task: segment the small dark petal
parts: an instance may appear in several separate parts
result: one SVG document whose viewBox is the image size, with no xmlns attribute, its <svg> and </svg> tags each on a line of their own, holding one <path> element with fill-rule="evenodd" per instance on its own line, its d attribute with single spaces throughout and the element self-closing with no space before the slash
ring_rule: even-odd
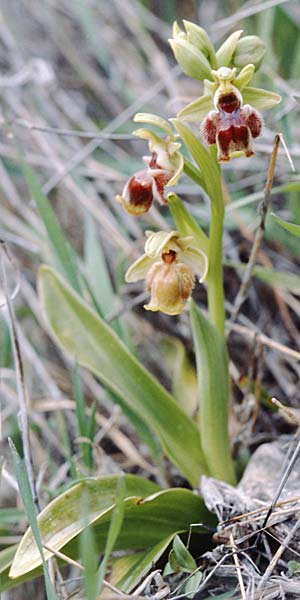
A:
<svg viewBox="0 0 300 600">
<path fill-rule="evenodd" d="M 217 132 L 215 123 L 214 119 L 209 116 L 202 122 L 202 123 L 200 127 L 201 134 L 204 140 L 207 144 L 211 145 L 216 143 L 216 134 Z M 217 114 L 215 111 L 215 115 Z"/>
<path fill-rule="evenodd" d="M 247 122 L 247 124 L 251 132 L 253 138 L 257 138 L 261 134 L 263 126 L 263 119 L 261 115 L 255 110 L 248 115 Z"/>
</svg>

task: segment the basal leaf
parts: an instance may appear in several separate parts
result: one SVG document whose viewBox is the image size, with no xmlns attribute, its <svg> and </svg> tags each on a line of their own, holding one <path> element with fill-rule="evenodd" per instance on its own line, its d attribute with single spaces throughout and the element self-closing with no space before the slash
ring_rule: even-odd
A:
<svg viewBox="0 0 300 600">
<path fill-rule="evenodd" d="M 191 522 L 207 523 L 212 520 L 201 498 L 187 489 L 174 489 L 158 491 L 158 486 L 144 479 L 131 475 L 126 475 L 126 498 L 124 502 L 124 516 L 122 527 L 114 545 L 114 550 L 137 549 L 149 549 L 160 543 L 169 536 L 188 530 Z M 41 539 L 47 547 L 78 559 L 79 553 L 79 535 L 84 528 L 93 525 L 94 538 L 98 552 L 103 552 L 107 539 L 119 477 L 111 476 L 97 479 L 90 479 L 80 482 L 51 502 L 38 516 L 38 522 Z M 41 558 L 31 528 L 24 535 L 18 548 L 9 574 L 15 578 L 19 577 L 41 565 Z M 88 513 L 83 516 L 81 509 L 88 505 Z M 45 550 L 45 559 L 51 557 L 51 552 Z"/>
<path fill-rule="evenodd" d="M 38 283 L 43 312 L 51 333 L 60 346 L 80 364 L 91 371 L 134 412 L 141 418 L 159 439 L 168 457 L 180 468 L 182 472 L 193 485 L 197 485 L 201 474 L 207 472 L 206 466 L 201 447 L 199 431 L 193 422 L 178 405 L 174 399 L 138 361 L 128 350 L 111 329 L 66 283 L 56 272 L 44 265 L 40 270 Z"/>
</svg>

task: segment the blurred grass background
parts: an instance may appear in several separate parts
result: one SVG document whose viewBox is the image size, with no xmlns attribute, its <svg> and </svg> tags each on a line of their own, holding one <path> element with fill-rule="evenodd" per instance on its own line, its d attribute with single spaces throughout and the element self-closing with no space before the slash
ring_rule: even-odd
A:
<svg viewBox="0 0 300 600">
<path fill-rule="evenodd" d="M 60 266 L 47 219 L 24 179 L 22 159 L 30 165 L 57 216 L 71 252 L 78 265 L 81 291 L 111 323 L 123 340 L 156 375 L 181 398 L 183 380 L 186 384 L 188 405 L 193 407 L 195 384 L 191 338 L 187 313 L 177 318 L 148 314 L 142 308 L 143 301 L 132 307 L 143 286 L 124 284 L 124 270 L 143 249 L 145 228 L 174 228 L 167 208 L 153 210 L 139 221 L 125 214 L 115 200 L 129 175 L 142 167 L 142 156 L 148 152 L 143 142 L 132 138 L 132 116 L 138 111 L 156 112 L 166 117 L 174 116 L 182 106 L 202 93 L 201 83 L 187 79 L 176 65 L 167 41 L 173 20 L 190 19 L 205 27 L 217 45 L 236 28 L 262 37 L 267 47 L 266 59 L 253 84 L 281 93 L 284 102 L 265 116 L 265 133 L 255 144 L 255 158 L 234 160 L 224 167 L 227 209 L 224 243 L 226 254 L 225 287 L 229 307 L 236 295 L 258 221 L 258 205 L 261 200 L 275 131 L 282 131 L 295 167 L 294 173 L 282 146 L 276 170 L 273 210 L 283 218 L 300 224 L 299 134 L 300 8 L 298 0 L 233 1 L 83 0 L 2 0 L 0 10 L 0 85 L 2 133 L 0 143 L 0 236 L 12 256 L 6 267 L 15 308 L 25 370 L 32 446 L 41 504 L 45 504 L 78 473 L 98 475 L 128 470 L 162 478 L 160 482 L 176 483 L 176 474 L 164 463 L 159 476 L 147 447 L 157 450 L 147 431 L 135 423 L 143 442 L 139 442 L 136 432 L 99 383 L 83 370 L 72 386 L 73 366 L 57 351 L 45 332 L 35 287 L 36 272 L 41 260 Z M 249 362 L 253 361 L 262 378 L 259 399 L 263 402 L 273 394 L 298 409 L 299 405 L 300 312 L 299 241 L 269 219 L 264 246 L 260 254 L 260 265 L 238 324 L 245 328 L 231 336 L 230 346 L 236 403 L 235 426 L 255 382 L 255 369 L 250 378 Z M 22 451 L 17 417 L 18 405 L 9 334 L 4 318 L 0 321 L 1 454 L 3 463 L 0 491 L 0 505 L 19 508 L 6 436 L 12 436 L 18 449 Z M 287 429 L 281 417 L 265 407 L 244 440 L 249 449 Z M 209 221 L 208 203 L 188 180 L 182 179 L 176 190 L 205 228 Z M 17 541 L 25 526 L 18 511 L 12 521 L 0 523 L 0 544 L 2 548 Z M 78 439 L 87 426 L 77 409 L 85 404 L 91 423 L 92 462 L 86 447 L 82 455 Z M 264 343 L 265 352 L 260 354 L 252 339 L 255 331 L 263 333 L 269 341 L 283 344 L 285 351 Z M 196 290 L 196 300 L 205 307 L 205 288 Z M 24 598 L 24 590 L 15 590 L 2 598 Z M 36 598 L 43 598 L 43 585 L 34 584 Z"/>
</svg>

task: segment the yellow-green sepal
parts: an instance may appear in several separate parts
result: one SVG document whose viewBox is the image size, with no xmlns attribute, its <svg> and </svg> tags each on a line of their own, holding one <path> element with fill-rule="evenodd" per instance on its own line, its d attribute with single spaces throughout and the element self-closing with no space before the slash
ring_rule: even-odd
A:
<svg viewBox="0 0 300 600">
<path fill-rule="evenodd" d="M 258 110 L 270 109 L 274 107 L 280 103 L 282 99 L 281 96 L 275 93 L 268 90 L 264 90 L 259 88 L 249 87 L 245 87 L 242 94 L 244 104 L 249 104 Z"/>
<path fill-rule="evenodd" d="M 209 62 L 203 53 L 185 39 L 178 37 L 175 39 L 169 39 L 169 42 L 172 48 L 175 58 L 185 74 L 198 80 L 211 79 L 211 67 Z"/>
<path fill-rule="evenodd" d="M 134 116 L 133 121 L 137 123 L 144 123 L 146 124 L 155 126 L 159 128 L 169 135 L 169 136 L 173 136 L 173 131 L 171 126 L 169 122 L 165 119 L 157 115 L 150 113 L 138 113 Z"/>
<path fill-rule="evenodd" d="M 194 122 L 200 122 L 206 117 L 209 112 L 213 107 L 213 100 L 212 95 L 208 94 L 202 96 L 196 100 L 190 103 L 186 106 L 178 113 L 177 117 L 185 121 Z"/>
<path fill-rule="evenodd" d="M 216 54 L 217 67 L 227 66 L 230 65 L 232 57 L 235 51 L 238 41 L 240 37 L 244 30 L 240 30 L 231 34 L 224 42 L 219 49 Z"/>
</svg>

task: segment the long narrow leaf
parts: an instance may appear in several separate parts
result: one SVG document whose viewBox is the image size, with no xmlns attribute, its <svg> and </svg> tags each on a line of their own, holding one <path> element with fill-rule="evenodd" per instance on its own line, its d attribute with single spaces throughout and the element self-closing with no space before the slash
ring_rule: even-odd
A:
<svg viewBox="0 0 300 600">
<path fill-rule="evenodd" d="M 80 363 L 94 373 L 109 389 L 123 400 L 152 430 L 158 437 L 168 457 L 180 468 L 182 472 L 193 485 L 197 485 L 201 474 L 207 472 L 206 466 L 201 447 L 199 431 L 193 422 L 178 405 L 174 399 L 131 354 L 106 323 L 71 289 L 55 271 L 48 267 L 44 266 L 40 268 L 38 285 L 42 308 L 51 333 L 60 346 Z"/>
<path fill-rule="evenodd" d="M 204 316 L 191 300 L 191 322 L 196 356 L 200 410 L 200 426 L 203 449 L 211 475 L 216 478 L 232 483 L 236 482 L 233 469 L 228 434 L 228 409 L 229 387 L 227 368 L 227 359 L 225 347 L 223 341 L 214 327 Z"/>
<path fill-rule="evenodd" d="M 19 488 L 27 517 L 30 524 L 34 542 L 38 553 L 40 562 L 43 567 L 47 597 L 47 600 L 58 600 L 50 579 L 48 569 L 45 560 L 43 547 L 38 525 L 34 502 L 26 468 L 24 462 L 20 457 L 12 441 L 10 441 L 10 445 Z"/>
</svg>

